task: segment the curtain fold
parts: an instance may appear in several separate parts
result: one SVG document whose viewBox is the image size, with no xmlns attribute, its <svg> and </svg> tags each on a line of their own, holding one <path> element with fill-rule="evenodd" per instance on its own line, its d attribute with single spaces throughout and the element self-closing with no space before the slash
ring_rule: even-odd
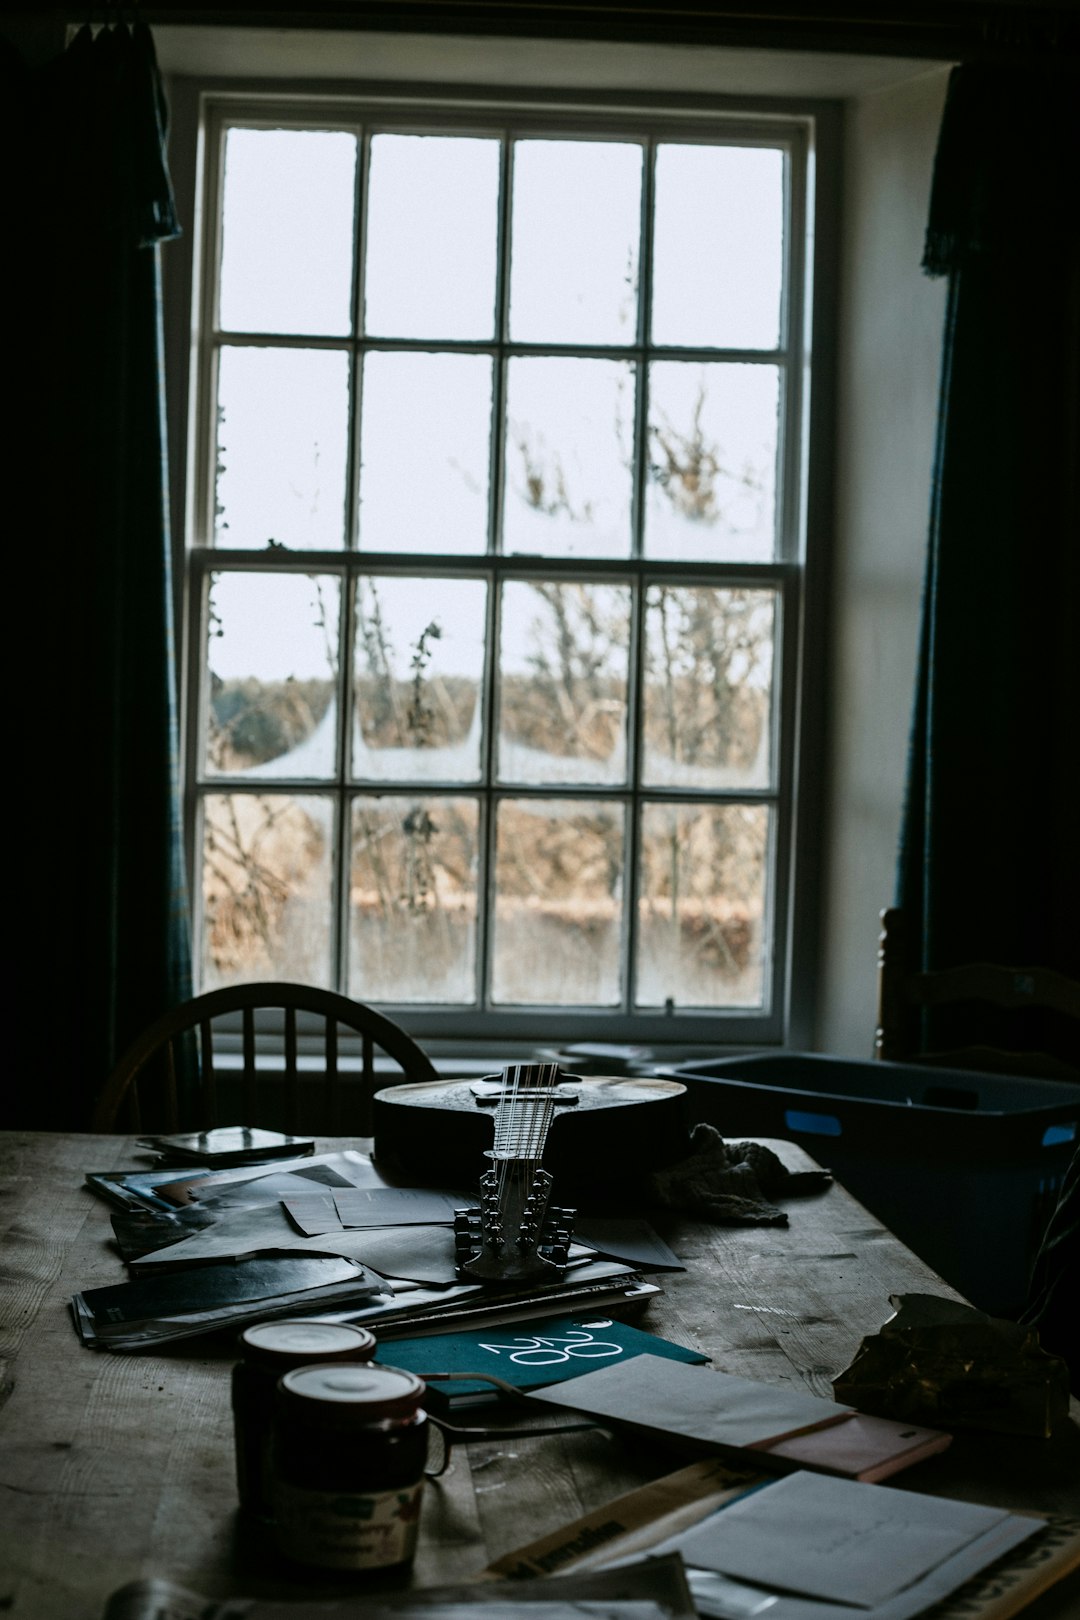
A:
<svg viewBox="0 0 1080 1620">
<path fill-rule="evenodd" d="M 1077 554 L 1080 546 L 1080 213 L 1076 189 L 1080 143 L 1080 74 L 1074 65 L 1020 62 L 1010 66 L 963 64 L 951 76 L 936 160 L 923 268 L 949 280 L 922 625 L 897 891 L 923 971 L 978 960 L 1077 972 L 1080 708 Z M 977 1042 L 1024 1045 L 1057 1044 L 1050 1014 L 1039 1029 L 1004 1013 L 990 1022 L 970 1009 L 930 1014 L 923 1031 L 926 1049 Z"/>
<path fill-rule="evenodd" d="M 6 60 L 6 138 L 13 156 L 14 236 L 21 287 L 13 312 L 24 337 L 15 371 L 23 432 L 17 462 L 23 512 L 13 571 L 16 599 L 29 638 L 18 763 L 27 783 L 16 853 L 19 868 L 19 1020 L 27 1035 L 15 1112 L 25 1124 L 68 1129 L 86 1125 L 93 1098 L 120 1051 L 143 1026 L 192 991 L 181 832 L 171 559 L 166 483 L 159 244 L 179 233 L 165 155 L 167 112 L 149 31 L 138 25 L 80 32 L 63 55 L 34 72 Z"/>
</svg>

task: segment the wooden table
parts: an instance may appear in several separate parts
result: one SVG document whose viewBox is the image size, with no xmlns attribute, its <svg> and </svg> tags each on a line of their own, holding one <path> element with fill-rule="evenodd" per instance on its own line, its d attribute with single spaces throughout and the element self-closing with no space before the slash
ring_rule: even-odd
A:
<svg viewBox="0 0 1080 1620">
<path fill-rule="evenodd" d="M 122 1264 L 110 1246 L 109 1208 L 84 1188 L 83 1173 L 139 1163 L 129 1138 L 10 1132 L 0 1137 L 0 1228 L 3 1232 L 0 1417 L 0 1610 L 18 1620 L 98 1620 L 109 1592 L 141 1576 L 166 1575 L 205 1595 L 301 1596 L 305 1590 L 276 1573 L 271 1556 L 237 1527 L 229 1380 L 231 1348 L 223 1339 L 182 1342 L 152 1354 L 108 1354 L 81 1348 L 69 1319 L 68 1300 L 79 1289 L 122 1280 Z M 789 1202 L 789 1228 L 715 1227 L 675 1218 L 655 1222 L 688 1269 L 668 1275 L 642 1326 L 709 1354 L 720 1370 L 831 1395 L 830 1379 L 891 1313 L 890 1292 L 953 1292 L 837 1185 L 824 1194 Z M 449 1474 L 426 1488 L 420 1547 L 412 1579 L 422 1585 L 467 1579 L 496 1557 L 679 1465 L 669 1456 L 595 1433 L 485 1444 L 456 1449 Z M 949 1451 L 888 1482 L 929 1492 L 1022 1509 L 1080 1512 L 1080 1427 L 1075 1418 L 1069 1431 L 1053 1442 L 960 1434 Z M 1080 1614 L 1080 1577 L 1072 1576 L 1027 1612 L 1035 1620 Z M 771 1143 L 793 1169 L 812 1162 L 792 1143 Z M 320 1144 L 321 1148 L 365 1146 L 354 1140 Z"/>
</svg>

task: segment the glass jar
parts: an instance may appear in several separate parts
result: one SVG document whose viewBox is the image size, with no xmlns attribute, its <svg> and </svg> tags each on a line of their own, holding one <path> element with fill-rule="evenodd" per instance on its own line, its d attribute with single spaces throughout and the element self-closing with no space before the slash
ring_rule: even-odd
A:
<svg viewBox="0 0 1080 1620">
<path fill-rule="evenodd" d="M 309 1364 L 369 1361 L 376 1349 L 376 1338 L 366 1329 L 352 1325 L 303 1320 L 284 1319 L 252 1325 L 240 1335 L 241 1359 L 233 1368 L 232 1385 L 237 1481 L 240 1504 L 243 1511 L 267 1520 L 271 1516 L 267 1475 L 269 1445 L 277 1382 L 286 1371 Z"/>
<path fill-rule="evenodd" d="M 402 1566 L 412 1560 L 416 1547 L 427 1446 L 427 1420 L 421 1406 L 425 1385 L 413 1372 L 372 1363 L 365 1366 L 308 1366 L 287 1373 L 278 1384 L 271 1453 L 271 1495 L 279 1552 L 296 1563 L 358 1573 Z"/>
</svg>

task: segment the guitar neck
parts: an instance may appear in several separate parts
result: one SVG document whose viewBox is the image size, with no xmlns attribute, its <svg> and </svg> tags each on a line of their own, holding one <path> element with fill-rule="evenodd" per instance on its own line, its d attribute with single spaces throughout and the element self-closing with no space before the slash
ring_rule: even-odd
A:
<svg viewBox="0 0 1080 1620">
<path fill-rule="evenodd" d="M 486 1152 L 493 1165 L 481 1178 L 481 1205 L 455 1213 L 455 1245 L 459 1274 L 475 1279 L 502 1282 L 545 1275 L 560 1276 L 568 1261 L 573 1211 L 549 1205 L 553 1177 L 540 1164 L 556 1103 L 560 1072 L 556 1064 L 520 1064 L 505 1069 L 494 1121 L 494 1146 Z"/>
<path fill-rule="evenodd" d="M 490 1155 L 495 1162 L 505 1164 L 516 1162 L 535 1165 L 542 1157 L 555 1106 L 560 1073 L 557 1064 L 521 1064 L 507 1067 L 494 1122 L 494 1142 Z"/>
</svg>

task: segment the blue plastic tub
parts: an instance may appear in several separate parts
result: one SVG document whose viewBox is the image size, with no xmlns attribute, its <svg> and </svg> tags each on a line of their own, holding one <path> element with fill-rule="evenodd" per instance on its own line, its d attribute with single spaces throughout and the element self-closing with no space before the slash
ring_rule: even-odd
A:
<svg viewBox="0 0 1080 1620">
<path fill-rule="evenodd" d="M 677 1064 L 662 1071 L 687 1085 L 690 1122 L 708 1121 L 727 1138 L 771 1136 L 798 1141 L 899 1238 L 977 1306 L 998 1315 L 1014 1315 L 1024 1303 L 1032 1259 L 1076 1143 L 1080 1121 L 1080 1087 L 1070 1083 L 789 1052 Z"/>
</svg>

